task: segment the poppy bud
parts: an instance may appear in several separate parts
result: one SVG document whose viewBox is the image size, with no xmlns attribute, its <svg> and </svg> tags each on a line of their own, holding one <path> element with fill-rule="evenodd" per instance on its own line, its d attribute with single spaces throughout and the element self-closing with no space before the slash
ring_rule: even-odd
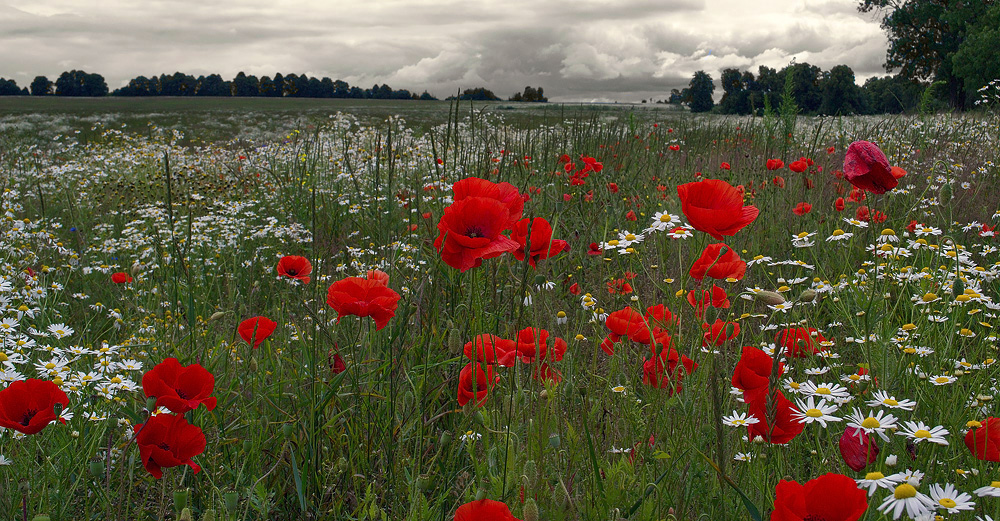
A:
<svg viewBox="0 0 1000 521">
<path fill-rule="evenodd" d="M 544 285 L 547 281 L 545 276 L 541 275 L 536 275 L 534 278 L 534 284 L 539 286 Z"/>
<path fill-rule="evenodd" d="M 249 454 L 252 449 L 252 443 L 248 440 L 244 440 L 242 444 L 243 450 L 243 452 Z"/>
<path fill-rule="evenodd" d="M 150 396 L 146 401 L 146 410 L 151 412 L 155 410 L 156 409 L 157 397 L 153 396 Z"/>
<path fill-rule="evenodd" d="M 175 512 L 179 513 L 184 508 L 187 506 L 189 492 L 186 488 L 182 490 L 177 490 L 173 491 L 173 503 Z"/>
<path fill-rule="evenodd" d="M 207 509 L 203 514 L 201 518 L 201 521 L 215 521 L 215 510 L 213 509 Z"/>
<path fill-rule="evenodd" d="M 209 319 L 208 322 L 212 322 L 222 317 L 227 313 L 223 311 L 217 311 L 212 314 Z"/>
<path fill-rule="evenodd" d="M 560 508 L 564 509 L 568 506 L 569 500 L 569 494 L 561 479 L 558 483 L 556 483 L 553 489 L 553 502 Z"/>
<path fill-rule="evenodd" d="M 477 424 L 480 425 L 484 425 L 486 420 L 485 416 L 481 410 L 477 410 L 475 416 L 474 414 L 474 419 Z"/>
<path fill-rule="evenodd" d="M 538 507 L 536 503 L 533 498 L 527 498 L 523 507 L 523 517 L 524 521 L 538 521 L 539 515 Z"/>
<path fill-rule="evenodd" d="M 417 488 L 423 492 L 427 492 L 433 488 L 434 479 L 433 475 L 427 474 L 420 474 L 417 479 Z"/>
<path fill-rule="evenodd" d="M 36 514 L 32 519 L 32 521 L 50 521 L 50 516 L 47 514 Z"/>
<path fill-rule="evenodd" d="M 98 479 L 104 476 L 105 472 L 105 466 L 103 460 L 94 460 L 88 463 L 88 469 L 90 473 L 93 478 Z"/>
<path fill-rule="evenodd" d="M 777 305 L 782 304 L 786 302 L 783 296 L 778 293 L 769 291 L 762 291 L 755 293 L 755 298 L 769 305 Z"/>
<path fill-rule="evenodd" d="M 137 263 L 132 265 L 130 272 L 133 277 L 138 276 L 142 269 L 140 264 Z"/>
<path fill-rule="evenodd" d="M 798 300 L 801 302 L 812 302 L 816 298 L 817 294 L 816 290 L 810 289 L 805 289 L 800 295 Z"/>
<path fill-rule="evenodd" d="M 261 417 L 260 420 L 260 427 L 262 432 L 267 432 L 269 426 L 269 422 L 267 418 L 265 417 Z"/>
<path fill-rule="evenodd" d="M 448 333 L 447 341 L 447 345 L 449 352 L 454 354 L 462 352 L 464 345 L 461 336 L 461 332 L 457 329 L 451 329 Z"/>
<path fill-rule="evenodd" d="M 176 521 L 193 521 L 193 516 L 190 508 L 185 507 L 181 511 Z"/>
<path fill-rule="evenodd" d="M 480 501 L 486 498 L 486 490 L 481 488 L 477 491 L 476 497 L 476 501 Z"/>
<path fill-rule="evenodd" d="M 282 433 L 285 438 L 290 438 L 294 432 L 294 428 L 293 424 L 289 423 L 286 423 L 282 425 Z"/>
<path fill-rule="evenodd" d="M 529 460 L 525 462 L 522 473 L 526 480 L 526 486 L 530 489 L 534 489 L 537 483 L 538 473 L 536 464 L 534 460 Z"/>
<path fill-rule="evenodd" d="M 440 440 L 441 445 L 444 446 L 449 445 L 453 438 L 453 434 L 449 431 L 446 430 L 441 433 Z"/>
<path fill-rule="evenodd" d="M 554 449 L 558 449 L 560 445 L 561 441 L 560 437 L 558 433 L 554 433 L 549 436 L 549 446 Z"/>
<path fill-rule="evenodd" d="M 225 506 L 227 512 L 231 518 L 235 516 L 238 507 L 239 497 L 238 493 L 234 491 L 224 493 L 223 497 Z"/>
<path fill-rule="evenodd" d="M 956 278 L 953 283 L 953 289 L 952 293 L 956 296 L 964 294 L 965 287 L 963 282 L 960 278 Z"/>
</svg>

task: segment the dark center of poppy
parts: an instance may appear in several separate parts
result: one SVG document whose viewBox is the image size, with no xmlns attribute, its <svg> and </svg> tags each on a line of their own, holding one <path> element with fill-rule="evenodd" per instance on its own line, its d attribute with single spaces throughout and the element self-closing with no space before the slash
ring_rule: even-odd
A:
<svg viewBox="0 0 1000 521">
<path fill-rule="evenodd" d="M 810 514 L 803 518 L 803 521 L 827 521 L 824 517 L 817 514 Z"/>
<path fill-rule="evenodd" d="M 292 269 L 288 269 L 286 270 L 287 274 L 294 277 L 296 274 L 297 276 L 297 270 L 293 268 Z"/>
<path fill-rule="evenodd" d="M 160 443 L 156 446 L 166 451 L 170 451 L 170 447 L 167 443 L 163 442 Z"/>
<path fill-rule="evenodd" d="M 189 397 L 187 393 L 183 390 L 177 389 L 176 392 L 179 398 L 187 400 Z"/>
<path fill-rule="evenodd" d="M 29 409 L 25 411 L 25 412 L 20 423 L 24 426 L 27 427 L 32 419 L 37 413 L 38 411 L 34 409 Z"/>
<path fill-rule="evenodd" d="M 466 235 L 470 238 L 477 238 L 485 236 L 481 228 L 477 227 L 472 227 L 467 230 Z"/>
</svg>

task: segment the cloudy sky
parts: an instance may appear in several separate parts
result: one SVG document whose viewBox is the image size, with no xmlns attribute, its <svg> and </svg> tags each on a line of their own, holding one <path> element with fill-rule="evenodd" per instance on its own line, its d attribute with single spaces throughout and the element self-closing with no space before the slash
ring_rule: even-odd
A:
<svg viewBox="0 0 1000 521">
<path fill-rule="evenodd" d="M 827 69 L 845 63 L 855 70 L 859 83 L 881 71 L 887 42 L 875 18 L 856 12 L 857 0 L 234 0 L 0 0 L 0 77 L 12 78 L 25 87 L 36 74 L 56 78 L 63 70 L 80 69 L 103 74 L 113 90 L 134 77 L 179 71 L 195 75 L 217 73 L 230 80 L 240 70 L 260 76 L 277 72 L 327 76 L 366 88 L 376 83 L 419 92 L 426 90 L 442 98 L 461 88 L 486 86 L 505 98 L 529 85 L 543 87 L 551 101 L 566 101 L 663 99 L 671 89 L 685 87 L 695 70 L 707 70 L 717 81 L 721 68 L 757 69 L 761 64 L 780 69 L 794 59 Z"/>
</svg>

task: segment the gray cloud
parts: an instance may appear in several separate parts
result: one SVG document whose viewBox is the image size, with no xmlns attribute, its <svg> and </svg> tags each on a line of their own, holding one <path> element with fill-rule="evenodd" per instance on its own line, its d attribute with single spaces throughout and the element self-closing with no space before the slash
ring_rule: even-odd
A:
<svg viewBox="0 0 1000 521">
<path fill-rule="evenodd" d="M 781 68 L 794 58 L 827 69 L 842 62 L 854 68 L 859 80 L 881 73 L 887 40 L 871 14 L 857 14 L 855 0 L 758 0 L 751 7 L 743 0 L 517 0 L 501 3 L 490 0 L 396 0 L 324 2 L 320 0 L 242 0 L 225 4 L 206 0 L 153 0 L 141 3 L 113 0 L 85 4 L 77 0 L 12 0 L 0 6 L 0 44 L 6 51 L 0 58 L 0 76 L 12 77 L 24 86 L 38 73 L 54 78 L 64 70 L 76 68 L 103 74 L 114 89 L 136 76 L 181 71 L 196 75 L 217 72 L 230 79 L 239 71 L 260 75 L 277 72 L 329 76 L 363 87 L 382 83 L 419 92 L 426 89 L 442 98 L 460 88 L 487 86 L 505 98 L 528 85 L 543 86 L 551 100 L 624 100 L 666 96 L 672 88 L 683 88 L 696 70 L 705 70 L 717 78 L 723 67 L 756 70 L 759 65 Z"/>
</svg>

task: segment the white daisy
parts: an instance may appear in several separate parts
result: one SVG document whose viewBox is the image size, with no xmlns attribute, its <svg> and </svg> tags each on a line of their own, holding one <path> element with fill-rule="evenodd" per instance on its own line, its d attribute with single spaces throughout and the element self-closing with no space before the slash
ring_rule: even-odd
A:
<svg viewBox="0 0 1000 521">
<path fill-rule="evenodd" d="M 859 409 L 854 408 L 847 426 L 853 427 L 858 430 L 858 434 L 859 439 L 861 430 L 870 435 L 876 432 L 884 441 L 889 441 L 889 437 L 886 435 L 885 430 L 896 426 L 897 418 L 891 414 L 886 414 L 885 411 L 878 411 L 876 416 L 870 409 L 868 417 L 863 415 Z"/>
<path fill-rule="evenodd" d="M 975 507 L 975 502 L 971 501 L 971 494 L 958 492 L 952 484 L 947 484 L 943 487 L 937 484 L 932 484 L 929 490 L 931 499 L 938 503 L 937 507 L 950 513 L 957 513 L 962 510 L 971 510 Z"/>
<path fill-rule="evenodd" d="M 898 519 L 905 509 L 909 518 L 915 518 L 930 513 L 932 508 L 936 507 L 935 502 L 927 496 L 917 491 L 915 487 L 908 483 L 901 483 L 895 487 L 894 492 L 885 498 L 883 502 L 877 509 L 886 515 L 891 511 L 894 520 Z"/>
<path fill-rule="evenodd" d="M 793 411 L 792 416 L 801 423 L 806 423 L 819 422 L 825 429 L 827 426 L 827 422 L 838 422 L 843 419 L 831 415 L 838 410 L 838 406 L 831 404 L 825 400 L 821 399 L 819 404 L 815 403 L 815 396 L 808 396 L 806 400 L 796 399 L 799 410 Z"/>
<path fill-rule="evenodd" d="M 734 410 L 732 415 L 723 417 L 722 422 L 726 425 L 734 427 L 744 427 L 749 425 L 758 423 L 760 420 L 754 416 L 743 413 Z"/>
<path fill-rule="evenodd" d="M 1000 497 L 1000 481 L 993 481 L 990 485 L 978 488 L 974 492 L 977 496 L 982 497 Z"/>
<path fill-rule="evenodd" d="M 921 422 L 904 421 L 906 428 L 899 431 L 896 435 L 906 436 L 916 444 L 925 441 L 941 445 L 949 445 L 948 441 L 944 438 L 950 433 L 942 426 L 930 427 Z"/>
<path fill-rule="evenodd" d="M 805 395 L 814 395 L 829 400 L 843 399 L 849 397 L 849 391 L 844 387 L 836 383 L 824 383 L 816 384 L 811 381 L 807 381 L 801 385 L 801 393 Z"/>
<path fill-rule="evenodd" d="M 872 496 L 878 488 L 883 488 L 893 490 L 898 483 L 898 480 L 894 478 L 895 475 L 886 476 L 880 472 L 868 472 L 863 479 L 855 479 L 856 482 L 859 488 L 868 488 L 868 496 Z"/>
<path fill-rule="evenodd" d="M 873 395 L 871 399 L 866 402 L 869 407 L 886 407 L 905 410 L 912 411 L 916 404 L 916 402 L 906 399 L 899 401 L 893 396 L 889 395 L 885 390 L 878 390 Z"/>
</svg>

